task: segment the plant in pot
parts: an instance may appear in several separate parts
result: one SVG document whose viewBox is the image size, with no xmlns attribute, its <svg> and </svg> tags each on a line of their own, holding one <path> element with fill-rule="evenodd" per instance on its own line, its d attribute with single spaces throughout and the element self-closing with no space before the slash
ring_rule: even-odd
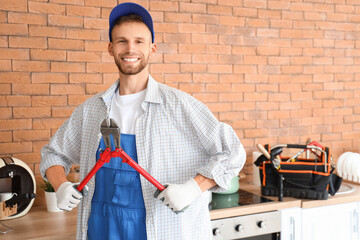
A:
<svg viewBox="0 0 360 240">
<path fill-rule="evenodd" d="M 57 205 L 57 200 L 55 191 L 53 187 L 50 183 L 50 182 L 44 180 L 44 184 L 43 188 L 45 193 L 45 197 L 46 201 L 47 209 L 49 212 L 56 212 L 63 211 L 59 209 Z"/>
</svg>

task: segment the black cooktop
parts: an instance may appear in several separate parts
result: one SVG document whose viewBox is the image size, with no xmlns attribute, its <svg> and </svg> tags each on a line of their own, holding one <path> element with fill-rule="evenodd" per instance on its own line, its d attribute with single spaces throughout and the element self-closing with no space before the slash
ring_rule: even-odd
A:
<svg viewBox="0 0 360 240">
<path fill-rule="evenodd" d="M 239 191 L 235 193 L 231 194 L 219 194 L 213 193 L 212 196 L 212 200 L 209 205 L 209 209 L 211 210 L 227 208 L 243 206 L 253 204 L 258 204 L 268 202 L 272 202 L 273 200 L 254 194 L 244 190 L 239 189 Z"/>
</svg>

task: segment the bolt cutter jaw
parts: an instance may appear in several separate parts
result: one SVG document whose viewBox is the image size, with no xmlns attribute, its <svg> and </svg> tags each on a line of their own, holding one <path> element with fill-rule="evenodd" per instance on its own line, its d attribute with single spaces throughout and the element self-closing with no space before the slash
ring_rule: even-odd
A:
<svg viewBox="0 0 360 240">
<path fill-rule="evenodd" d="M 110 134 L 111 136 L 112 134 L 115 147 L 116 148 L 120 148 L 120 130 L 115 120 L 110 118 L 111 119 L 104 119 L 104 120 L 101 125 L 101 129 L 100 130 L 104 140 L 106 148 L 110 148 L 111 150 L 111 139 Z"/>
</svg>

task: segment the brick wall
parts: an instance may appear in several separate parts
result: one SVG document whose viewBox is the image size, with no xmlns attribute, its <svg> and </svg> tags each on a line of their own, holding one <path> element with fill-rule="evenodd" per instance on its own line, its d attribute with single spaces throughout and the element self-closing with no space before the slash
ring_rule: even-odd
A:
<svg viewBox="0 0 360 240">
<path fill-rule="evenodd" d="M 187 92 L 205 103 L 220 120 L 229 123 L 235 130 L 245 147 L 249 158 L 244 173 L 251 174 L 251 152 L 255 150 L 255 144 L 304 143 L 308 137 L 331 148 L 335 159 L 344 151 L 359 151 L 360 137 L 360 0 L 201 0 L 145 1 L 138 2 L 151 11 L 154 20 L 158 51 L 151 64 L 151 73 L 157 80 Z M 14 156 L 26 162 L 39 176 L 40 149 L 77 106 L 91 95 L 104 90 L 117 79 L 117 69 L 107 51 L 108 38 L 107 19 L 111 8 L 121 1 L 110 0 L 0 0 L 0 156 Z"/>
</svg>

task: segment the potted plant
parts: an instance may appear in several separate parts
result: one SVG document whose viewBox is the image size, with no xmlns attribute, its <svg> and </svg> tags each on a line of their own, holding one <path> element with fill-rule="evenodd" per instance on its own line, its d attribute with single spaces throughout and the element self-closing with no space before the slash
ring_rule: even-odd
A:
<svg viewBox="0 0 360 240">
<path fill-rule="evenodd" d="M 63 211 L 59 209 L 57 205 L 57 200 L 55 191 L 53 187 L 50 183 L 50 182 L 44 180 L 44 184 L 43 188 L 45 193 L 45 197 L 46 201 L 47 209 L 49 212 L 56 212 Z"/>
</svg>

